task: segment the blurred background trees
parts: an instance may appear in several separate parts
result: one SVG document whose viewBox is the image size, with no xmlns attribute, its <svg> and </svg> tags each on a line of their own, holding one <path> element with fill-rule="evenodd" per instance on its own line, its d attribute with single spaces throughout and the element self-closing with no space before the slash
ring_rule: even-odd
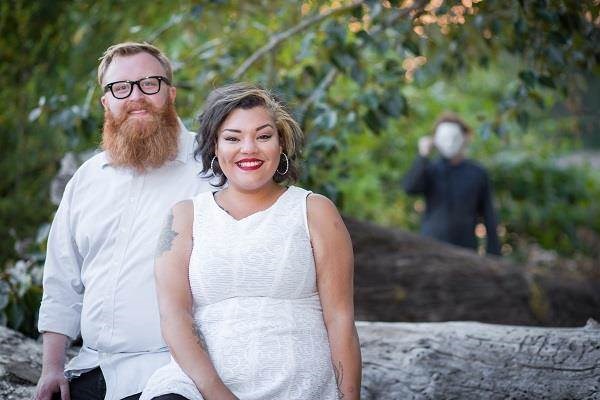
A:
<svg viewBox="0 0 600 400">
<path fill-rule="evenodd" d="M 424 205 L 420 199 L 405 196 L 398 183 L 415 155 L 417 138 L 430 132 L 437 114 L 447 110 L 457 112 L 473 126 L 477 134 L 470 153 L 490 170 L 500 215 L 503 254 L 524 263 L 532 247 L 577 260 L 598 260 L 600 244 L 599 114 L 600 106 L 600 4 L 599 0 L 325 1 L 157 1 L 144 3 L 118 0 L 8 0 L 0 3 L 0 227 L 0 322 L 35 335 L 35 317 L 41 294 L 40 281 L 46 235 L 55 207 L 50 201 L 49 186 L 66 152 L 80 153 L 98 147 L 102 121 L 101 92 L 96 82 L 97 59 L 109 45 L 126 40 L 151 42 L 165 50 L 174 63 L 178 111 L 188 126 L 195 129 L 194 120 L 207 93 L 216 86 L 238 80 L 257 82 L 275 90 L 291 106 L 306 133 L 305 166 L 301 184 L 333 198 L 345 214 L 393 227 L 415 230 Z"/>
</svg>

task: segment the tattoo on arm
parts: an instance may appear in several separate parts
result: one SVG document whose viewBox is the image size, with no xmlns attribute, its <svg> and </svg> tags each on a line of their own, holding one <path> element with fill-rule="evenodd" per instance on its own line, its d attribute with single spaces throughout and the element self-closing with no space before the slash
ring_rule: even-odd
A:
<svg viewBox="0 0 600 400">
<path fill-rule="evenodd" d="M 173 240 L 179 234 L 172 230 L 173 220 L 174 218 L 172 210 L 171 210 L 168 215 L 164 226 L 159 238 L 156 253 L 156 257 L 160 256 L 171 249 Z"/>
<path fill-rule="evenodd" d="M 194 324 L 192 328 L 194 334 L 196 338 L 197 342 L 204 351 L 208 353 L 208 350 L 207 345 L 205 339 L 203 335 L 196 325 Z"/>
<path fill-rule="evenodd" d="M 333 364 L 334 373 L 336 381 L 337 386 L 338 396 L 339 399 L 343 399 L 344 395 L 341 389 L 342 384 L 343 380 L 343 366 L 341 362 L 342 361 L 338 361 L 338 365 L 337 368 L 335 364 Z"/>
</svg>

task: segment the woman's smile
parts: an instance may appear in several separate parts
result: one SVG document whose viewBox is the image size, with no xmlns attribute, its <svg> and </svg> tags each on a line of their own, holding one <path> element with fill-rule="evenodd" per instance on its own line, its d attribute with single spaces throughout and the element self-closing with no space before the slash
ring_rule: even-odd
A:
<svg viewBox="0 0 600 400">
<path fill-rule="evenodd" d="M 261 167 L 263 163 L 263 161 L 259 159 L 253 158 L 245 158 L 236 162 L 235 163 L 239 168 L 245 171 L 250 171 L 255 170 Z"/>
</svg>

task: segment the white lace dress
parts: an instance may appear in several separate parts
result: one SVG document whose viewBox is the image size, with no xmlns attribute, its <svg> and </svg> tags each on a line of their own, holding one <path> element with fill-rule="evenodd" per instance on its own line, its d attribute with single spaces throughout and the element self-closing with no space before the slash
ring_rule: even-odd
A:
<svg viewBox="0 0 600 400">
<path fill-rule="evenodd" d="M 286 190 L 270 208 L 239 220 L 234 219 L 216 204 L 212 193 L 203 193 L 194 198 L 193 248 L 190 261 L 189 276 L 194 305 L 194 317 L 198 328 L 204 336 L 211 359 L 220 377 L 235 395 L 243 400 L 286 399 L 306 399 L 331 400 L 338 399 L 328 339 L 316 285 L 316 273 L 307 224 L 306 198 L 311 192 L 292 186 Z M 156 371 L 148 382 L 140 400 L 148 400 L 156 396 L 169 393 L 179 394 L 191 400 L 203 400 L 193 382 L 172 358 L 170 364 Z"/>
</svg>

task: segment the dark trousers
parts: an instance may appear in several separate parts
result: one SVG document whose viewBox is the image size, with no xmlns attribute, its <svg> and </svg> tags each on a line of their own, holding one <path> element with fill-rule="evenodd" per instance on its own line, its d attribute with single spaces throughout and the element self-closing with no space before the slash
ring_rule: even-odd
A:
<svg viewBox="0 0 600 400">
<path fill-rule="evenodd" d="M 70 396 L 71 400 L 104 400 L 106 392 L 106 383 L 100 367 L 97 367 L 76 377 L 69 381 Z M 125 400 L 138 400 L 141 394 L 139 393 L 122 399 Z M 60 393 L 54 393 L 52 400 L 61 400 Z"/>
<path fill-rule="evenodd" d="M 69 381 L 70 396 L 71 400 L 104 400 L 106 392 L 106 383 L 100 367 L 97 367 Z M 184 397 L 176 394 L 168 394 L 153 398 L 153 400 L 189 400 Z M 121 400 L 138 400 L 141 394 L 139 393 L 127 397 Z M 61 400 L 60 393 L 54 393 L 52 400 Z"/>
</svg>

